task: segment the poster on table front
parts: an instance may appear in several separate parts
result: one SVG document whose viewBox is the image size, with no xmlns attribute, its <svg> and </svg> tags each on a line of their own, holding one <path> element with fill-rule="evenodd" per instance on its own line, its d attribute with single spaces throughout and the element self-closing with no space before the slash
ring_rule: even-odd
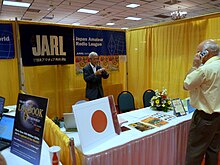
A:
<svg viewBox="0 0 220 165">
<path fill-rule="evenodd" d="M 47 112 L 48 99 L 36 96 L 29 95 L 23 94 L 19 94 L 18 97 L 16 111 L 15 119 L 14 128 L 11 146 L 11 152 L 20 157 L 35 165 L 39 165 L 40 164 L 40 160 L 42 144 L 45 119 Z"/>
<path fill-rule="evenodd" d="M 110 71 L 120 70 L 119 69 L 119 55 L 126 55 L 126 43 L 125 32 L 123 31 L 101 30 L 76 28 L 75 30 L 74 28 L 75 49 L 76 61 L 76 73 L 80 74 L 82 71 L 83 67 L 87 65 L 89 62 L 88 56 L 91 51 L 95 52 L 99 55 L 100 65 Z"/>
<path fill-rule="evenodd" d="M 12 24 L 0 24 L 0 59 L 10 59 L 15 57 L 14 47 L 14 43 L 13 30 Z"/>
<path fill-rule="evenodd" d="M 73 32 L 72 28 L 48 25 L 36 25 L 20 24 L 19 27 L 20 35 L 21 51 L 22 61 L 24 66 L 50 65 L 65 64 L 74 64 Z"/>
</svg>

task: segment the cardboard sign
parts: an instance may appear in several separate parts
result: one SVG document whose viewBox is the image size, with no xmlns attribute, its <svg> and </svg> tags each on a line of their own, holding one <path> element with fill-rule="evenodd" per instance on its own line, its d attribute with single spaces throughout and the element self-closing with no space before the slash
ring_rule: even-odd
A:
<svg viewBox="0 0 220 165">
<path fill-rule="evenodd" d="M 105 141 L 119 134 L 121 130 L 118 121 L 117 115 L 114 104 L 113 96 L 108 96 L 110 97 L 106 97 L 99 99 L 95 100 L 86 102 L 81 104 L 77 104 L 72 106 L 75 117 L 81 145 L 83 153 L 84 153 L 97 146 L 101 144 Z"/>
</svg>

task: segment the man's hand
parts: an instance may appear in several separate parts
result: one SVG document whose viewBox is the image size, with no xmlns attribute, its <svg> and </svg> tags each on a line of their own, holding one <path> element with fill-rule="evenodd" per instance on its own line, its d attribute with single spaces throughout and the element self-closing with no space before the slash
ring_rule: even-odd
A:
<svg viewBox="0 0 220 165">
<path fill-rule="evenodd" d="M 201 57 L 200 58 L 199 53 L 197 53 L 194 57 L 193 63 L 193 67 L 197 68 L 202 64 Z"/>
<path fill-rule="evenodd" d="M 101 75 L 104 70 L 105 70 L 105 68 L 101 68 L 95 72 L 95 75 Z"/>
</svg>

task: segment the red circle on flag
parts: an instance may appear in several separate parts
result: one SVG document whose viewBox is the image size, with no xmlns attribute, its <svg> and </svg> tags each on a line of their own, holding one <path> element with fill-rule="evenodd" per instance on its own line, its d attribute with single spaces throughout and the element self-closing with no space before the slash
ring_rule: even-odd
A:
<svg viewBox="0 0 220 165">
<path fill-rule="evenodd" d="M 95 131 L 99 133 L 103 132 L 106 128 L 107 126 L 107 118 L 105 114 L 102 110 L 96 110 L 93 114 L 91 120 L 92 126 Z"/>
</svg>

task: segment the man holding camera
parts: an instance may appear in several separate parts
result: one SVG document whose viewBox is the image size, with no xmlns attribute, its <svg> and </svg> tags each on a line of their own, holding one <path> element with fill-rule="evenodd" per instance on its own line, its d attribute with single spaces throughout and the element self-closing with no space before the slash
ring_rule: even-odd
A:
<svg viewBox="0 0 220 165">
<path fill-rule="evenodd" d="M 100 98 L 104 96 L 104 94 L 102 84 L 102 78 L 107 79 L 109 76 L 109 74 L 104 67 L 103 69 L 102 67 L 98 65 L 99 61 L 99 58 L 97 53 L 95 52 L 91 52 L 89 55 L 89 57 L 90 63 L 86 66 L 83 69 L 83 76 L 86 83 L 86 98 L 89 98 L 87 99 L 92 100 Z"/>
</svg>

